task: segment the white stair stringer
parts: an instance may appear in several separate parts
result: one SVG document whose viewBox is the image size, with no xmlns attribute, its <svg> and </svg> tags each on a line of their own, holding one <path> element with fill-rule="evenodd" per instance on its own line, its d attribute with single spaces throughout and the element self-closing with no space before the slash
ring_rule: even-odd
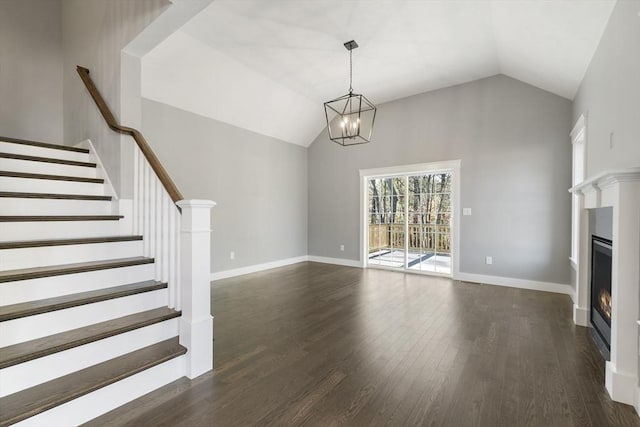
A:
<svg viewBox="0 0 640 427">
<path fill-rule="evenodd" d="M 91 162 L 90 153 L 83 153 L 74 151 L 60 150 L 59 149 L 13 143 L 4 141 L 0 139 L 0 152 L 50 158 L 74 161 L 87 162 Z"/>
<path fill-rule="evenodd" d="M 0 215 L 63 215 L 72 212 L 77 215 L 108 215 L 112 214 L 112 202 L 108 200 L 80 200 L 70 199 L 38 198 L 4 197 L 0 199 Z"/>
<path fill-rule="evenodd" d="M 0 322 L 0 347 L 8 346 L 78 328 L 161 307 L 166 306 L 168 296 L 166 288 L 153 291 L 145 292 L 127 296 L 46 313 Z"/>
<path fill-rule="evenodd" d="M 82 424 L 101 415 L 153 391 L 184 376 L 186 371 L 185 366 L 185 356 L 183 355 L 143 371 L 66 403 L 15 424 L 16 427 L 68 426 Z"/>
<path fill-rule="evenodd" d="M 143 240 L 133 240 L 131 241 L 123 241 L 56 246 L 58 245 L 8 249 L 0 249 L 0 270 L 22 269 L 41 266 L 47 266 L 113 259 L 115 253 L 117 258 L 126 258 L 140 256 L 143 252 Z"/>
<path fill-rule="evenodd" d="M 94 365 L 176 336 L 179 332 L 179 318 L 174 318 L 93 342 L 32 360 L 0 370 L 0 397 L 14 393 Z"/>
<path fill-rule="evenodd" d="M 29 173 L 35 173 L 53 175 L 58 175 L 91 178 L 96 178 L 96 167 L 80 166 L 28 160 L 8 158 L 4 158 L 0 157 L 0 170 L 5 171 Z"/>
<path fill-rule="evenodd" d="M 39 193 L 53 193 L 64 194 L 87 195 L 104 195 L 104 185 L 101 183 L 58 180 L 29 178 L 25 178 L 0 175 L 0 191 L 16 192 Z"/>
<path fill-rule="evenodd" d="M 63 275 L 0 283 L 0 299 L 3 305 L 11 305 L 29 301 L 55 297 L 100 289 L 153 279 L 154 275 L 154 264 L 143 264 L 132 266 L 93 271 L 68 275 Z"/>
<path fill-rule="evenodd" d="M 45 242 L 41 241 L 116 237 L 131 235 L 133 221 L 131 205 L 118 198 L 92 145 L 88 142 L 89 153 L 66 150 L 31 142 L 7 142 L 0 139 L 0 153 L 96 164 L 97 167 L 37 159 L 0 157 L 0 216 L 4 216 L 0 222 L 0 273 L 0 303 L 5 321 L 0 321 L 0 351 L 7 348 L 0 371 L 0 399 L 10 403 L 1 410 L 0 422 L 10 420 L 24 426 L 67 426 L 81 424 L 184 376 L 187 372 L 185 348 L 179 344 L 180 314 L 167 308 L 169 290 L 165 288 L 127 287 L 123 285 L 156 280 L 156 267 L 150 258 L 145 258 L 143 240 L 124 240 L 93 242 Z M 66 304 L 78 294 L 101 289 L 100 297 L 81 295 L 75 302 Z M 111 195 L 112 200 L 92 200 L 84 196 L 100 196 Z M 39 300 L 67 296 L 64 300 L 48 301 L 45 309 Z M 108 217 L 119 211 L 127 218 Z M 20 281 L 13 278 L 43 276 Z M 104 218 L 76 218 L 84 215 Z M 130 293 L 113 288 L 117 288 L 132 289 Z M 9 415 L 5 412 L 9 406 L 13 412 Z M 8 307 L 16 304 L 27 304 L 20 307 Z M 109 259 L 118 262 L 107 265 Z"/>
<path fill-rule="evenodd" d="M 104 237 L 121 235 L 121 226 L 118 220 L 88 220 L 86 221 L 33 221 L 11 222 L 0 222 L 0 241 L 5 242 L 28 240 L 34 240 L 95 237 Z"/>
</svg>

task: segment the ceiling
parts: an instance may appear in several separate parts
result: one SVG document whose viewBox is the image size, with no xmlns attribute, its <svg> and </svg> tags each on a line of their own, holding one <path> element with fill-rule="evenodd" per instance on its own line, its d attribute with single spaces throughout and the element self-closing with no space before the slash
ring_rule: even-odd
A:
<svg viewBox="0 0 640 427">
<path fill-rule="evenodd" d="M 347 93 L 349 55 L 341 44 L 354 38 L 361 47 L 354 51 L 354 90 L 364 94 L 376 104 L 497 74 L 504 74 L 569 99 L 573 99 L 600 39 L 616 0 L 385 0 L 216 0 L 143 58 L 143 96 L 259 133 L 307 147 L 325 126 L 322 102 Z"/>
</svg>

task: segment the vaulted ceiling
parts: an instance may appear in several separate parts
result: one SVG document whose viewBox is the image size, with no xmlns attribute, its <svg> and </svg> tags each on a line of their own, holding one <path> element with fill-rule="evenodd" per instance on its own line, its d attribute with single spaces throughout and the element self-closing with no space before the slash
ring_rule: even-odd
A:
<svg viewBox="0 0 640 427">
<path fill-rule="evenodd" d="M 615 0 L 317 0 L 217 0 L 143 58 L 142 96 L 259 133 L 307 147 L 324 127 L 323 102 L 348 92 L 349 54 L 341 44 L 354 38 L 361 47 L 354 51 L 354 88 L 376 104 L 497 74 L 504 74 L 569 99 L 573 99 L 610 16 Z"/>
</svg>

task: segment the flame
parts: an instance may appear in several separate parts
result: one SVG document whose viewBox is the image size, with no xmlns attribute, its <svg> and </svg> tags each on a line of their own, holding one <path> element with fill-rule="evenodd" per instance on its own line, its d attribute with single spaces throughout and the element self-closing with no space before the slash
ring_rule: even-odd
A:
<svg viewBox="0 0 640 427">
<path fill-rule="evenodd" d="M 600 307 L 602 312 L 606 315 L 609 320 L 611 319 L 611 309 L 612 305 L 611 296 L 606 290 L 602 289 L 601 289 L 599 294 L 600 300 Z"/>
</svg>

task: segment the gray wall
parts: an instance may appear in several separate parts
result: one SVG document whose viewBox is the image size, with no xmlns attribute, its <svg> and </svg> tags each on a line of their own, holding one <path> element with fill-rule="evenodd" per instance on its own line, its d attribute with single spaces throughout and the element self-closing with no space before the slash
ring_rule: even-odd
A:
<svg viewBox="0 0 640 427">
<path fill-rule="evenodd" d="M 63 0 L 62 6 L 63 78 L 64 102 L 64 138 L 67 143 L 74 144 L 88 138 L 92 140 L 111 179 L 116 191 L 120 191 L 121 173 L 121 153 L 120 136 L 109 129 L 88 94 L 76 71 L 76 64 L 89 68 L 93 79 L 116 118 L 120 120 L 121 94 L 121 51 L 132 39 L 169 6 L 169 0 Z"/>
<path fill-rule="evenodd" d="M 211 199 L 218 204 L 213 210 L 212 257 L 212 271 L 216 272 L 307 255 L 307 153 L 305 148 L 252 132 L 151 100 L 143 99 L 142 108 L 143 133 L 185 198 Z M 229 252 L 234 250 L 236 259 L 230 261 Z"/>
<path fill-rule="evenodd" d="M 461 230 L 460 267 L 462 272 L 492 275 L 566 284 L 571 281 L 567 258 L 570 252 L 570 197 L 567 191 L 571 183 L 571 146 L 569 136 L 571 117 L 571 101 L 499 74 L 482 80 L 427 93 L 380 105 L 372 144 L 343 148 L 329 141 L 326 132 L 321 133 L 308 150 L 309 174 L 309 255 L 359 260 L 359 169 L 458 159 L 462 159 L 461 195 L 462 207 L 472 207 L 474 215 L 462 217 Z M 493 256 L 493 265 L 484 265 L 486 255 Z M 339 252 L 339 244 L 345 244 L 345 252 Z"/>
<path fill-rule="evenodd" d="M 4 136 L 58 143 L 63 142 L 62 85 L 62 67 L 61 4 L 59 0 L 0 0 L 0 101 L 0 135 Z"/>
<path fill-rule="evenodd" d="M 604 33 L 574 101 L 573 114 L 574 123 L 582 113 L 587 116 L 587 178 L 608 169 L 640 166 L 640 16 L 640 0 L 619 0 L 616 4 Z M 613 147 L 610 147 L 610 136 L 613 132 Z"/>
</svg>

